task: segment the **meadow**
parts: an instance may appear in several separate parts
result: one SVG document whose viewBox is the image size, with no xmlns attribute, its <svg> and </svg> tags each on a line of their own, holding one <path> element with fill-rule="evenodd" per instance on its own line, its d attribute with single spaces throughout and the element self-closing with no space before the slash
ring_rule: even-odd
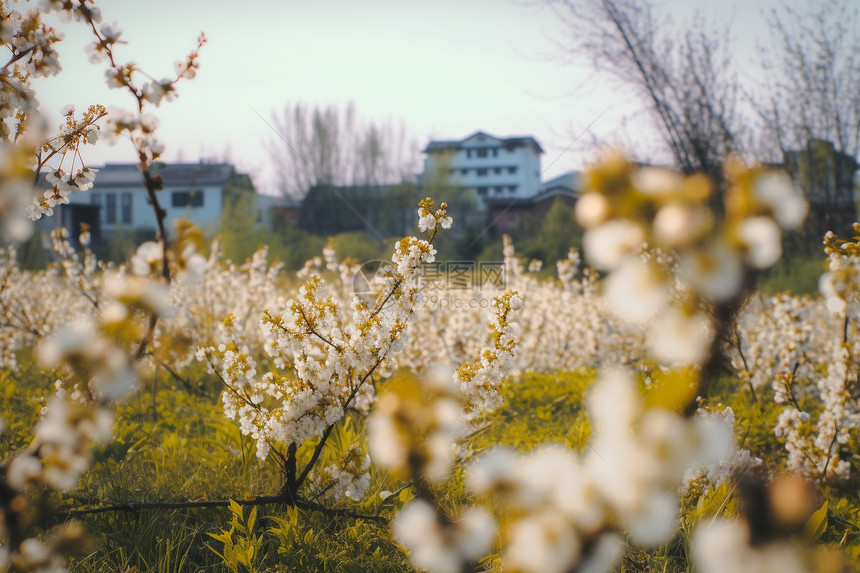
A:
<svg viewBox="0 0 860 573">
<path fill-rule="evenodd" d="M 356 295 L 357 263 L 328 248 L 291 279 L 260 250 L 241 266 L 221 259 L 216 243 L 206 259 L 199 255 L 178 272 L 162 302 L 116 296 L 115 280 L 159 272 L 160 260 L 144 258 L 157 250 L 144 244 L 128 265 L 100 265 L 88 249 L 75 253 L 65 235 L 56 236 L 61 263 L 38 273 L 19 269 L 9 251 L 4 256 L 3 460 L 7 472 L 39 431 L 56 394 L 73 403 L 102 402 L 113 412 L 112 438 L 79 455 L 90 466 L 71 487 L 58 487 L 43 477 L 28 477 L 32 536 L 72 518 L 84 524 L 87 532 L 69 553 L 71 571 L 320 570 L 501 570 L 517 538 L 517 525 L 550 510 L 554 497 L 577 487 L 573 464 L 591 459 L 629 473 L 636 470 L 612 458 L 627 451 L 596 433 L 592 424 L 608 415 L 597 411 L 596 387 L 614 377 L 628 378 L 641 400 L 609 416 L 633 416 L 619 438 L 639 440 L 628 453 L 642 465 L 641 449 L 653 448 L 664 476 L 651 485 L 614 483 L 613 488 L 649 487 L 644 496 L 672 495 L 670 510 L 599 502 L 606 512 L 598 536 L 613 529 L 623 542 L 603 566 L 626 571 L 687 571 L 694 567 L 696 531 L 705 524 L 759 520 L 769 544 L 815 570 L 856 566 L 860 557 L 856 463 L 855 365 L 849 355 L 839 371 L 833 359 L 854 337 L 854 320 L 835 315 L 825 295 L 746 292 L 729 336 L 719 342 L 720 361 L 706 396 L 699 394 L 702 353 L 714 332 L 706 321 L 663 344 L 652 323 L 614 311 L 605 279 L 573 250 L 552 277 L 517 257 L 513 243 L 506 238 L 502 281 L 482 283 L 473 275 L 469 289 L 452 276 L 422 275 L 419 263 L 381 269 Z M 492 520 L 494 534 L 479 555 L 455 554 L 458 565 L 409 561 L 420 549 L 395 524 L 414 499 L 431 501 L 441 527 L 456 527 L 475 506 Z M 147 354 L 134 367 L 134 379 L 72 338 L 89 331 L 132 353 L 150 308 L 164 308 Z M 671 458 L 687 449 L 680 435 L 691 399 L 697 404 L 692 420 L 711 420 L 698 442 L 723 451 L 706 463 Z M 514 564 L 517 571 L 566 570 L 573 558 L 529 533 L 528 542 L 556 560 Z M 665 530 L 653 540 L 633 521 L 627 534 L 624 512 L 649 514 L 646 527 Z M 691 298 L 690 287 L 676 280 L 660 311 Z M 650 411 L 672 414 L 649 431 L 653 446 L 637 435 Z M 133 309 L 111 324 L 109 307 L 119 300 Z M 482 462 L 512 475 L 478 478 Z M 94 314 L 102 326 L 87 331 L 79 317 Z M 661 254 L 666 273 L 678 273 L 678 260 Z M 612 391 L 609 401 L 625 403 L 623 383 Z M 285 422 L 286 430 L 257 422 L 263 416 Z M 318 384 L 340 377 L 343 387 L 326 390 Z M 750 506 L 752 491 L 774 507 Z M 81 385 L 81 372 L 105 386 Z M 424 205 L 418 215 L 448 216 Z M 372 301 L 388 301 L 368 320 Z M 478 533 L 461 531 L 441 539 L 467 538 Z M 374 322 L 385 314 L 393 318 L 386 329 Z M 727 429 L 732 447 L 717 444 Z M 557 522 L 543 524 L 551 541 Z M 296 486 L 295 472 L 305 469 L 305 480 Z M 55 352 L 65 352 L 63 362 L 51 363 Z M 845 380 L 841 394 L 829 389 Z M 532 466 L 539 476 L 515 468 Z M 186 245 L 200 239 L 189 231 Z M 554 472 L 560 483 L 545 483 Z"/>
</svg>

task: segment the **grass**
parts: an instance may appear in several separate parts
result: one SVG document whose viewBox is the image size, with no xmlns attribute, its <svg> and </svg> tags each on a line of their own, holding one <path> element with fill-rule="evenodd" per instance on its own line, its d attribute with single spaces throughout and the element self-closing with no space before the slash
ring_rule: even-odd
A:
<svg viewBox="0 0 860 573">
<path fill-rule="evenodd" d="M 762 291 L 769 295 L 787 291 L 797 295 L 812 295 L 818 292 L 818 284 L 821 274 L 827 271 L 827 260 L 819 254 L 812 255 L 798 255 L 783 258 L 773 267 L 763 273 L 759 285 Z"/>
<path fill-rule="evenodd" d="M 114 571 L 264 571 L 289 570 L 342 571 L 412 571 L 404 554 L 391 538 L 388 524 L 279 506 L 259 506 L 252 526 L 248 507 L 233 512 L 229 508 L 148 510 L 87 515 L 82 518 L 100 547 L 71 563 L 72 572 Z M 198 380 L 203 391 L 192 395 L 164 372 L 159 373 L 158 385 L 150 384 L 118 407 L 114 441 L 95 452 L 93 465 L 75 492 L 55 496 L 62 509 L 130 501 L 238 499 L 277 492 L 282 479 L 274 462 L 256 459 L 253 441 L 241 435 L 236 425 L 223 417 L 215 383 L 194 367 L 182 376 Z M 503 384 L 505 403 L 468 442 L 465 449 L 473 454 L 493 445 L 507 445 L 525 452 L 547 442 L 560 443 L 581 452 L 591 434 L 584 402 L 594 371 L 547 374 L 524 374 Z M 713 390 L 712 400 L 732 406 L 737 416 L 739 441 L 776 469 L 784 457 L 783 448 L 771 431 L 780 408 L 761 390 L 757 401 L 731 377 L 724 378 Z M 4 458 L 25 446 L 43 397 L 50 393 L 50 380 L 26 374 L 20 375 L 1 374 L 0 400 L 8 428 L 0 452 Z M 845 536 L 845 551 L 856 557 L 860 543 L 860 502 L 856 488 L 848 490 L 823 489 L 822 496 L 829 501 L 832 519 L 821 541 L 836 547 Z M 631 547 L 623 565 L 626 571 L 687 571 L 688 529 L 684 528 L 662 548 Z M 379 493 L 400 488 L 386 473 L 374 469 L 366 500 L 350 506 L 356 511 L 390 517 L 410 496 L 409 490 L 383 501 Z M 690 524 L 705 518 L 718 510 L 730 514 L 739 511 L 731 490 L 696 492 L 683 500 Z M 443 502 L 453 507 L 470 501 L 462 486 L 461 470 L 439 489 Z M 225 539 L 251 556 L 244 565 L 227 566 L 215 551 L 225 552 Z M 363 439 L 362 419 L 355 417 L 339 436 L 337 443 Z"/>
</svg>

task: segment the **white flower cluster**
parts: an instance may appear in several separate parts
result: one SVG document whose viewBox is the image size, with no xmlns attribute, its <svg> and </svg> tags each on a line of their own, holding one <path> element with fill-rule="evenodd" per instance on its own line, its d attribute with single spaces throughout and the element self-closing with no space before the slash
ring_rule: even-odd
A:
<svg viewBox="0 0 860 573">
<path fill-rule="evenodd" d="M 323 477 L 320 486 L 326 497 L 335 501 L 345 498 L 356 500 L 363 499 L 366 491 L 370 484 L 370 458 L 359 445 L 354 444 L 345 451 L 341 460 L 322 469 Z"/>
<path fill-rule="evenodd" d="M 579 271 L 581 260 L 580 252 L 576 248 L 571 248 L 566 258 L 556 262 L 557 275 L 562 284 L 566 286 L 573 284 L 573 280 Z"/>
<path fill-rule="evenodd" d="M 6 472 L 6 482 L 12 487 L 20 491 L 35 485 L 47 485 L 55 489 L 64 491 L 77 488 L 79 477 L 89 468 L 93 443 L 104 444 L 112 437 L 113 416 L 108 410 L 79 403 L 68 402 L 54 397 L 45 409 L 44 417 L 36 427 L 33 444 L 28 451 L 15 457 L 10 463 Z"/>
<path fill-rule="evenodd" d="M 37 198 L 27 207 L 26 211 L 31 220 L 37 220 L 43 216 L 53 216 L 53 209 L 58 205 L 65 205 L 69 203 L 68 195 L 74 191 L 85 191 L 92 188 L 94 179 L 98 169 L 83 168 L 74 173 L 66 173 L 61 169 L 54 170 L 47 174 L 46 179 L 54 188 L 44 191 L 41 198 Z M 97 126 L 91 126 L 93 130 L 97 130 Z"/>
<path fill-rule="evenodd" d="M 436 367 L 422 384 L 416 381 L 402 382 L 382 395 L 368 418 L 367 429 L 369 450 L 375 464 L 401 477 L 420 476 L 421 481 L 440 482 L 448 478 L 456 460 L 455 442 L 464 435 L 467 427 L 464 421 L 462 401 L 450 372 Z"/>
<path fill-rule="evenodd" d="M 860 240 L 849 241 L 841 240 L 833 232 L 828 232 L 824 239 L 825 249 L 828 255 L 828 272 L 823 275 L 819 283 L 819 288 L 829 310 L 836 314 L 850 317 L 854 319 L 860 318 L 860 258 Z M 860 223 L 854 223 L 854 233 L 860 233 Z"/>
<path fill-rule="evenodd" d="M 841 482 L 849 477 L 851 464 L 841 457 L 841 451 L 860 426 L 860 402 L 851 388 L 858 375 L 856 356 L 860 355 L 860 346 L 858 342 L 856 305 L 846 303 L 856 296 L 856 286 L 851 287 L 852 243 L 837 243 L 834 235 L 828 238 L 832 277 L 838 277 L 840 296 L 829 290 L 829 279 L 825 280 L 821 299 L 802 298 L 781 294 L 774 297 L 754 299 L 738 319 L 739 338 L 733 356 L 733 362 L 754 390 L 766 391 L 771 387 L 775 401 L 784 406 L 775 428 L 776 435 L 785 440 L 788 468 L 814 479 Z M 802 403 L 811 398 L 822 407 L 810 410 Z"/>
<path fill-rule="evenodd" d="M 256 362 L 249 347 L 237 338 L 233 314 L 224 323 L 223 336 L 216 345 L 199 348 L 198 357 L 208 363 L 211 372 L 219 374 L 227 387 L 222 396 L 226 416 L 238 421 L 242 432 L 256 439 L 258 456 L 265 457 L 273 445 L 301 444 L 308 440 L 320 439 L 325 430 L 343 418 L 348 408 L 366 411 L 375 398 L 370 379 L 375 372 L 393 368 L 393 355 L 403 348 L 407 327 L 417 302 L 420 264 L 434 261 L 435 251 L 430 241 L 407 237 L 397 243 L 392 259 L 393 265 L 377 275 L 374 286 L 379 289 L 374 303 L 368 304 L 357 296 L 348 302 L 342 298 L 345 290 L 332 287 L 308 266 L 309 277 L 295 298 L 279 301 L 276 311 L 266 311 L 261 322 L 264 352 L 269 356 L 275 368 L 258 376 Z M 445 219 L 444 209 L 433 214 L 435 220 Z M 334 266 L 334 254 L 329 252 L 327 266 Z M 422 201 L 422 208 L 428 208 L 433 202 L 428 199 Z"/>
<path fill-rule="evenodd" d="M 823 409 L 814 423 L 809 412 L 800 410 L 794 403 L 787 405 L 779 417 L 775 431 L 776 435 L 785 439 L 785 447 L 788 452 L 787 467 L 811 477 L 833 481 L 844 481 L 848 479 L 851 468 L 850 462 L 840 458 L 840 449 L 850 441 L 860 426 L 860 400 L 851 392 L 851 385 L 857 380 L 858 366 L 847 346 L 840 343 L 834 343 L 830 360 L 826 367 L 826 375 L 818 377 L 817 391 Z"/>
<path fill-rule="evenodd" d="M 745 523 L 734 521 L 717 520 L 698 528 L 693 539 L 693 555 L 699 572 L 708 573 L 805 573 L 809 570 L 796 546 L 787 540 L 774 541 L 758 547 L 752 547 L 749 542 L 749 532 Z"/>
<path fill-rule="evenodd" d="M 413 237 L 407 237 L 396 243 L 392 262 L 396 265 L 397 273 L 402 276 L 414 274 L 415 269 L 422 263 L 431 263 L 435 261 L 436 249 L 427 241 Z"/>
<path fill-rule="evenodd" d="M 392 526 L 395 539 L 409 550 L 412 563 L 418 568 L 435 573 L 462 573 L 464 563 L 477 560 L 487 554 L 495 538 L 497 527 L 494 519 L 488 513 L 476 508 L 468 508 L 451 521 L 441 521 L 432 504 L 420 499 L 412 499 L 393 519 Z"/>
<path fill-rule="evenodd" d="M 331 239 L 328 244 L 324 247 L 322 252 L 325 262 L 325 266 L 328 271 L 334 272 L 338 270 L 338 265 L 336 257 L 336 251 L 333 246 Z"/>
<path fill-rule="evenodd" d="M 206 36 L 201 33 L 197 41 L 197 45 L 184 60 L 175 64 L 176 77 L 148 81 L 139 86 L 135 81 L 141 72 L 135 63 L 119 64 L 115 58 L 114 49 L 119 42 L 121 31 L 117 24 L 104 24 L 96 29 L 97 21 L 92 21 L 96 40 L 86 48 L 92 62 L 101 62 L 106 56 L 110 63 L 105 72 L 105 80 L 110 89 L 126 89 L 137 101 L 137 111 L 131 112 L 121 109 L 111 109 L 105 139 L 113 145 L 120 136 L 126 136 L 131 140 L 141 160 L 141 167 L 147 169 L 163 153 L 164 147 L 155 134 L 158 124 L 157 117 L 143 110 L 146 105 L 159 106 L 162 101 L 173 101 L 177 96 L 175 85 L 181 78 L 193 79 L 199 66 L 198 53 L 200 49 L 206 42 Z"/>
<path fill-rule="evenodd" d="M 31 79 L 55 76 L 61 69 L 55 45 L 63 38 L 62 34 L 41 20 L 45 13 L 56 11 L 61 18 L 70 19 L 73 12 L 78 15 L 87 10 L 94 17 L 99 17 L 97 9 L 79 2 L 53 2 L 30 3 L 23 12 L 16 9 L 6 0 L 0 1 L 0 42 L 12 56 L 0 71 L 0 174 L 0 234 L 7 239 L 25 239 L 32 230 L 23 218 L 37 219 L 45 214 L 51 215 L 54 206 L 68 202 L 67 197 L 71 190 L 85 189 L 91 186 L 93 172 L 82 165 L 75 170 L 78 153 L 70 154 L 72 165 L 68 174 L 58 167 L 49 174 L 49 181 L 54 187 L 33 197 L 33 172 L 43 168 L 48 159 L 63 150 L 77 149 L 80 143 L 94 143 L 98 138 L 98 127 L 94 123 L 104 115 L 102 106 L 92 106 L 80 120 L 75 120 L 73 107 L 63 109 L 64 121 L 57 135 L 43 143 L 44 134 L 39 117 L 39 103 L 30 85 Z"/>
<path fill-rule="evenodd" d="M 578 567 L 591 571 L 607 571 L 620 557 L 624 542 L 619 533 L 627 533 L 636 542 L 651 545 L 663 543 L 671 537 L 678 525 L 678 505 L 676 493 L 686 469 L 693 463 L 713 464 L 730 455 L 733 449 L 730 425 L 712 417 L 696 417 L 687 420 L 664 409 L 644 409 L 634 381 L 627 373 L 616 372 L 603 375 L 592 391 L 587 405 L 594 432 L 587 453 L 581 459 L 567 449 L 555 446 L 542 448 L 522 458 L 512 451 L 504 449 L 491 450 L 477 459 L 467 472 L 467 487 L 491 501 L 511 517 L 503 534 L 503 558 L 507 567 L 526 572 L 564 572 Z"/>
<path fill-rule="evenodd" d="M 40 364 L 46 368 L 69 367 L 71 384 L 101 400 L 119 400 L 137 389 L 139 382 L 138 366 L 132 350 L 123 346 L 124 334 L 139 333 L 140 326 L 134 314 L 137 309 L 143 311 L 149 316 L 169 317 L 172 313 L 168 287 L 139 277 L 113 275 L 105 279 L 103 290 L 104 298 L 101 304 L 101 312 L 97 320 L 88 314 L 62 327 L 53 335 L 45 339 L 39 349 Z"/>
<path fill-rule="evenodd" d="M 771 386 L 775 394 L 774 399 L 777 403 L 786 404 L 805 394 L 804 387 L 815 377 L 814 364 L 823 349 L 819 347 L 829 335 L 830 328 L 818 328 L 818 323 L 826 314 L 820 302 L 783 293 L 766 299 L 762 297 L 750 301 L 745 312 L 739 317 L 738 324 L 740 335 L 739 345 L 735 350 L 733 361 L 738 371 L 755 390 Z"/>
<path fill-rule="evenodd" d="M 729 185 L 725 193 L 725 218 L 718 222 L 707 204 L 712 185 L 701 175 L 685 177 L 665 169 L 653 168 L 636 168 L 619 155 L 611 155 L 589 173 L 589 192 L 576 204 L 577 219 L 586 230 L 584 245 L 588 260 L 600 270 L 611 271 L 603 288 L 612 309 L 627 319 L 647 325 L 654 355 L 663 363 L 700 363 L 707 353 L 713 334 L 707 330 L 708 318 L 700 308 L 700 303 L 728 304 L 737 299 L 743 290 L 749 268 L 768 268 L 781 256 L 781 228 L 796 228 L 806 215 L 806 202 L 787 177 L 759 169 L 749 169 L 736 161 L 730 161 L 726 168 Z M 678 267 L 668 269 L 649 256 L 641 256 L 647 246 L 673 252 Z M 673 303 L 672 286 L 679 279 L 689 295 L 679 304 Z"/>
<path fill-rule="evenodd" d="M 462 364 L 456 371 L 455 378 L 466 406 L 467 418 L 471 420 L 496 410 L 502 403 L 499 387 L 503 380 L 512 372 L 515 354 L 520 338 L 521 329 L 515 319 L 522 310 L 524 301 L 516 291 L 510 290 L 492 300 L 493 312 L 490 328 L 493 343 L 491 347 L 483 349 L 475 362 Z"/>
<path fill-rule="evenodd" d="M 67 573 L 67 557 L 70 547 L 73 551 L 84 542 L 86 536 L 84 527 L 80 522 L 72 521 L 49 530 L 45 540 L 33 538 L 24 539 L 15 549 L 0 544 L 0 569 L 7 571 L 29 571 L 41 573 Z M 4 537 L 3 525 L 0 525 L 0 540 Z"/>
<path fill-rule="evenodd" d="M 31 129 L 16 143 L 0 138 L 0 239 L 5 242 L 26 240 L 32 233 L 32 226 L 26 214 L 33 194 L 32 182 L 33 178 L 32 167 L 35 150 L 38 146 Z M 0 118 L 0 127 L 7 124 Z"/>
<path fill-rule="evenodd" d="M 112 107 L 109 112 L 104 135 L 105 141 L 110 145 L 115 145 L 123 135 L 129 138 L 137 150 L 143 153 L 147 160 L 148 164 L 160 157 L 164 150 L 164 144 L 157 138 L 156 133 L 160 121 L 154 114 L 147 112 L 134 113 L 123 109 Z M 109 76 L 108 83 L 111 87 L 120 88 L 124 86 L 110 80 L 115 76 Z M 108 68 L 108 72 L 113 72 L 114 68 Z"/>
<path fill-rule="evenodd" d="M 64 325 L 88 313 L 101 288 L 103 278 L 95 278 L 96 262 L 91 253 L 86 253 L 83 260 L 70 247 L 67 231 L 59 230 L 52 234 L 55 249 L 60 259 L 61 267 L 35 273 L 24 272 L 16 263 L 14 249 L 0 250 L 0 340 L 2 344 L 0 351 L 0 367 L 16 370 L 17 365 L 15 354 L 18 350 L 35 344 Z"/>
<path fill-rule="evenodd" d="M 430 484 L 440 484 L 449 478 L 457 456 L 457 443 L 469 429 L 464 414 L 464 397 L 450 370 L 436 365 L 421 382 L 415 379 L 398 380 L 382 395 L 368 420 L 367 426 L 369 447 L 374 463 L 414 485 L 417 497 L 408 502 L 394 517 L 392 524 L 395 539 L 408 549 L 412 563 L 422 569 L 438 573 L 454 573 L 468 569 L 468 564 L 475 563 L 489 552 L 495 537 L 497 528 L 495 520 L 483 510 L 472 508 L 457 510 L 455 518 L 440 509 Z"/>
<path fill-rule="evenodd" d="M 199 284 L 207 270 L 209 263 L 206 258 L 198 252 L 200 240 L 200 230 L 182 219 L 175 222 L 176 235 L 171 248 L 166 254 L 168 259 L 167 264 L 171 274 L 171 278 L 189 286 L 195 286 Z M 160 279 L 163 274 L 165 252 L 162 244 L 154 241 L 146 241 L 140 245 L 129 261 L 130 270 L 137 276 Z"/>
<path fill-rule="evenodd" d="M 246 263 L 238 266 L 220 260 L 218 244 L 214 243 L 208 260 L 203 259 L 202 272 L 181 273 L 171 282 L 171 297 L 176 310 L 176 317 L 160 324 L 161 336 L 154 341 L 155 350 L 176 368 L 183 368 L 195 359 L 197 348 L 217 345 L 226 335 L 221 324 L 224 317 L 235 311 L 230 337 L 237 346 L 252 349 L 258 356 L 263 354 L 263 332 L 259 327 L 259 319 L 265 308 L 274 306 L 280 294 L 278 275 L 282 268 L 281 264 L 269 265 L 267 261 L 267 247 L 259 248 Z M 160 263 L 161 248 L 156 246 L 146 253 L 141 253 L 140 269 L 156 269 Z M 198 269 L 198 254 L 187 268 Z"/>
<path fill-rule="evenodd" d="M 728 480 L 737 479 L 762 464 L 762 460 L 752 455 L 749 449 L 743 448 L 736 448 L 732 456 L 720 459 L 711 464 L 693 463 L 685 472 L 680 493 L 684 495 L 692 491 L 707 491 L 708 486 L 717 487 Z M 697 413 L 698 416 L 717 416 L 731 428 L 735 427 L 735 414 L 729 406 L 711 411 L 700 408 Z"/>
<path fill-rule="evenodd" d="M 447 215 L 447 203 L 442 203 L 439 209 L 433 210 L 433 201 L 427 198 L 419 204 L 418 217 L 418 229 L 422 232 L 435 231 L 437 226 L 443 229 L 450 229 L 453 219 Z"/>
<path fill-rule="evenodd" d="M 416 308 L 406 347 L 400 359 L 401 366 L 407 366 L 416 372 L 423 372 L 435 364 L 460 364 L 480 358 L 486 346 L 485 312 L 491 308 L 493 299 L 503 294 L 506 289 L 528 294 L 528 312 L 516 312 L 516 335 L 521 338 L 521 347 L 505 372 L 571 370 L 599 366 L 602 359 L 611 356 L 611 362 L 628 363 L 642 359 L 646 340 L 641 325 L 628 323 L 610 311 L 604 299 L 597 294 L 596 273 L 587 268 L 574 280 L 561 284 L 550 281 L 539 281 L 531 274 L 522 272 L 522 266 L 516 258 L 513 242 L 508 238 L 505 244 L 506 255 L 504 263 L 495 269 L 499 272 L 498 281 L 490 280 L 471 288 L 460 288 L 455 283 L 424 293 L 420 307 Z"/>
<path fill-rule="evenodd" d="M 65 11 L 63 7 L 48 6 L 45 2 L 38 7 L 30 8 L 22 13 L 12 8 L 6 0 L 0 6 L 0 42 L 14 54 L 20 54 L 24 57 L 14 58 L 11 70 L 8 63 L 4 68 L 4 94 L 8 93 L 0 107 L 0 118 L 13 117 L 6 110 L 18 108 L 28 111 L 34 99 L 22 78 L 56 76 L 61 70 L 58 54 L 54 46 L 63 36 L 41 20 L 42 15 L 54 9 L 61 13 Z"/>
</svg>

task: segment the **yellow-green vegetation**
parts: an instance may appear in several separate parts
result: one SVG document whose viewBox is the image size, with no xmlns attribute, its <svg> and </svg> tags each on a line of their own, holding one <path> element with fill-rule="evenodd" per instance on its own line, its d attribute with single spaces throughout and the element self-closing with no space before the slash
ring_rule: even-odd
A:
<svg viewBox="0 0 860 573">
<path fill-rule="evenodd" d="M 793 294 L 800 295 L 813 294 L 818 292 L 819 277 L 827 270 L 827 263 L 816 252 L 808 255 L 802 253 L 781 259 L 774 267 L 764 272 L 760 282 L 760 287 L 766 294 L 771 295 L 788 290 Z"/>
<path fill-rule="evenodd" d="M 347 571 L 413 571 L 403 551 L 392 540 L 388 520 L 413 496 L 409 484 L 400 483 L 373 467 L 370 486 L 363 501 L 327 502 L 328 511 L 298 509 L 282 504 L 256 505 L 241 504 L 257 495 L 277 494 L 283 480 L 272 458 L 262 463 L 255 455 L 254 443 L 221 413 L 216 380 L 194 365 L 175 376 L 159 368 L 146 387 L 118 407 L 113 442 L 94 452 L 94 463 L 76 491 L 54 496 L 63 511 L 126 504 L 124 510 L 79 515 L 98 544 L 97 550 L 72 562 L 71 571 Z M 584 402 L 595 371 L 544 374 L 525 373 L 504 383 L 504 403 L 463 445 L 464 464 L 486 448 L 496 445 L 511 446 L 523 452 L 548 443 L 561 443 L 579 452 L 587 447 L 590 431 Z M 624 562 L 624 571 L 688 571 L 689 537 L 697 525 L 718 516 L 735 516 L 741 510 L 736 480 L 693 489 L 684 496 L 680 531 L 668 544 L 657 548 L 630 547 Z M 769 396 L 753 396 L 732 377 L 724 377 L 713 391 L 710 405 L 730 406 L 737 416 L 736 441 L 771 468 L 779 469 L 782 446 L 771 432 L 780 407 Z M 820 506 L 801 534 L 807 539 L 844 552 L 856 564 L 860 554 L 860 497 L 855 483 L 841 489 L 825 488 L 820 492 Z M 4 393 L 0 395 L 7 427 L 2 443 L 2 459 L 22 448 L 38 417 L 42 396 L 48 396 L 52 380 L 2 373 Z M 685 373 L 657 373 L 641 386 L 648 403 L 670 407 L 686 400 Z M 363 417 L 353 415 L 335 430 L 317 467 L 323 468 L 353 445 L 364 441 Z M 450 512 L 468 502 L 459 468 L 449 482 L 435 487 Z M 233 500 L 221 507 L 135 509 L 135 502 Z M 299 462 L 307 461 L 312 445 L 298 449 Z M 857 460 L 857 447 L 845 453 Z M 484 563 L 499 562 L 494 555 Z"/>
<path fill-rule="evenodd" d="M 476 452 L 492 446 L 512 446 L 524 452 L 547 443 L 558 443 L 580 451 L 588 441 L 590 431 L 584 406 L 584 398 L 587 387 L 594 378 L 595 372 L 576 372 L 572 373 L 544 374 L 528 373 L 506 383 L 504 389 L 505 405 L 500 408 L 487 420 L 487 424 L 470 438 L 470 445 Z"/>
</svg>

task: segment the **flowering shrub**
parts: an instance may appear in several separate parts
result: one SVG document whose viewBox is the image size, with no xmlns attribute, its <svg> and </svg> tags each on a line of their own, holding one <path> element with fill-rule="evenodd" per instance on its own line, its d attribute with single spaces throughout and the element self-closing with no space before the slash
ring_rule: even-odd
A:
<svg viewBox="0 0 860 573">
<path fill-rule="evenodd" d="M 0 41 L 12 56 L 0 71 L 0 143 L 2 147 L 0 187 L 0 228 L 4 239 L 24 239 L 32 230 L 22 215 L 34 219 L 52 215 L 55 206 L 67 204 L 70 192 L 91 189 L 96 171 L 84 166 L 80 146 L 97 142 L 101 129 L 96 123 L 108 114 L 102 105 L 90 106 L 78 120 L 71 105 L 63 109 L 58 134 L 48 138 L 41 126 L 36 95 L 28 86 L 32 78 L 55 76 L 61 69 L 55 45 L 63 35 L 42 20 L 46 14 L 55 13 L 62 23 L 74 19 L 92 29 L 96 45 L 89 50 L 94 62 L 106 54 L 108 86 L 126 89 L 136 100 L 137 113 L 113 112 L 108 122 L 110 136 L 129 135 L 137 150 L 140 166 L 161 231 L 161 277 L 135 276 L 103 269 L 96 277 L 96 261 L 88 251 L 81 260 L 73 251 L 65 228 L 52 234 L 63 280 L 45 274 L 48 284 L 63 293 L 74 287 L 86 303 L 83 310 L 78 300 L 63 308 L 64 294 L 50 301 L 58 306 L 56 312 L 42 297 L 47 293 L 20 282 L 24 278 L 14 264 L 14 250 L 4 250 L 4 278 L 0 291 L 3 313 L 3 367 L 16 369 L 15 351 L 27 344 L 37 343 L 40 366 L 57 374 L 57 396 L 46 404 L 29 448 L 3 463 L 3 493 L 0 497 L 0 569 L 55 570 L 62 567 L 66 556 L 78 550 L 73 541 L 81 537 L 82 527 L 76 522 L 54 529 L 44 542 L 31 535 L 34 526 L 48 527 L 51 515 L 28 503 L 24 494 L 47 487 L 62 490 L 72 490 L 89 466 L 91 445 L 109 440 L 113 422 L 108 405 L 137 389 L 159 318 L 170 316 L 168 281 L 171 275 L 162 212 L 154 194 L 160 183 L 149 170 L 163 148 L 154 135 L 157 119 L 143 110 L 147 104 L 157 105 L 180 77 L 193 77 L 197 55 L 196 49 L 177 69 L 177 79 L 137 86 L 140 71 L 132 65 L 119 65 L 113 52 L 121 33 L 116 25 L 101 24 L 101 11 L 89 0 L 27 2 L 19 12 L 7 1 L 0 2 Z M 181 269 L 192 253 L 186 251 L 172 262 Z M 41 190 L 40 174 L 45 168 L 48 190 Z M 79 242 L 89 244 L 89 234 L 84 228 Z M 206 41 L 201 35 L 197 49 Z"/>
</svg>

